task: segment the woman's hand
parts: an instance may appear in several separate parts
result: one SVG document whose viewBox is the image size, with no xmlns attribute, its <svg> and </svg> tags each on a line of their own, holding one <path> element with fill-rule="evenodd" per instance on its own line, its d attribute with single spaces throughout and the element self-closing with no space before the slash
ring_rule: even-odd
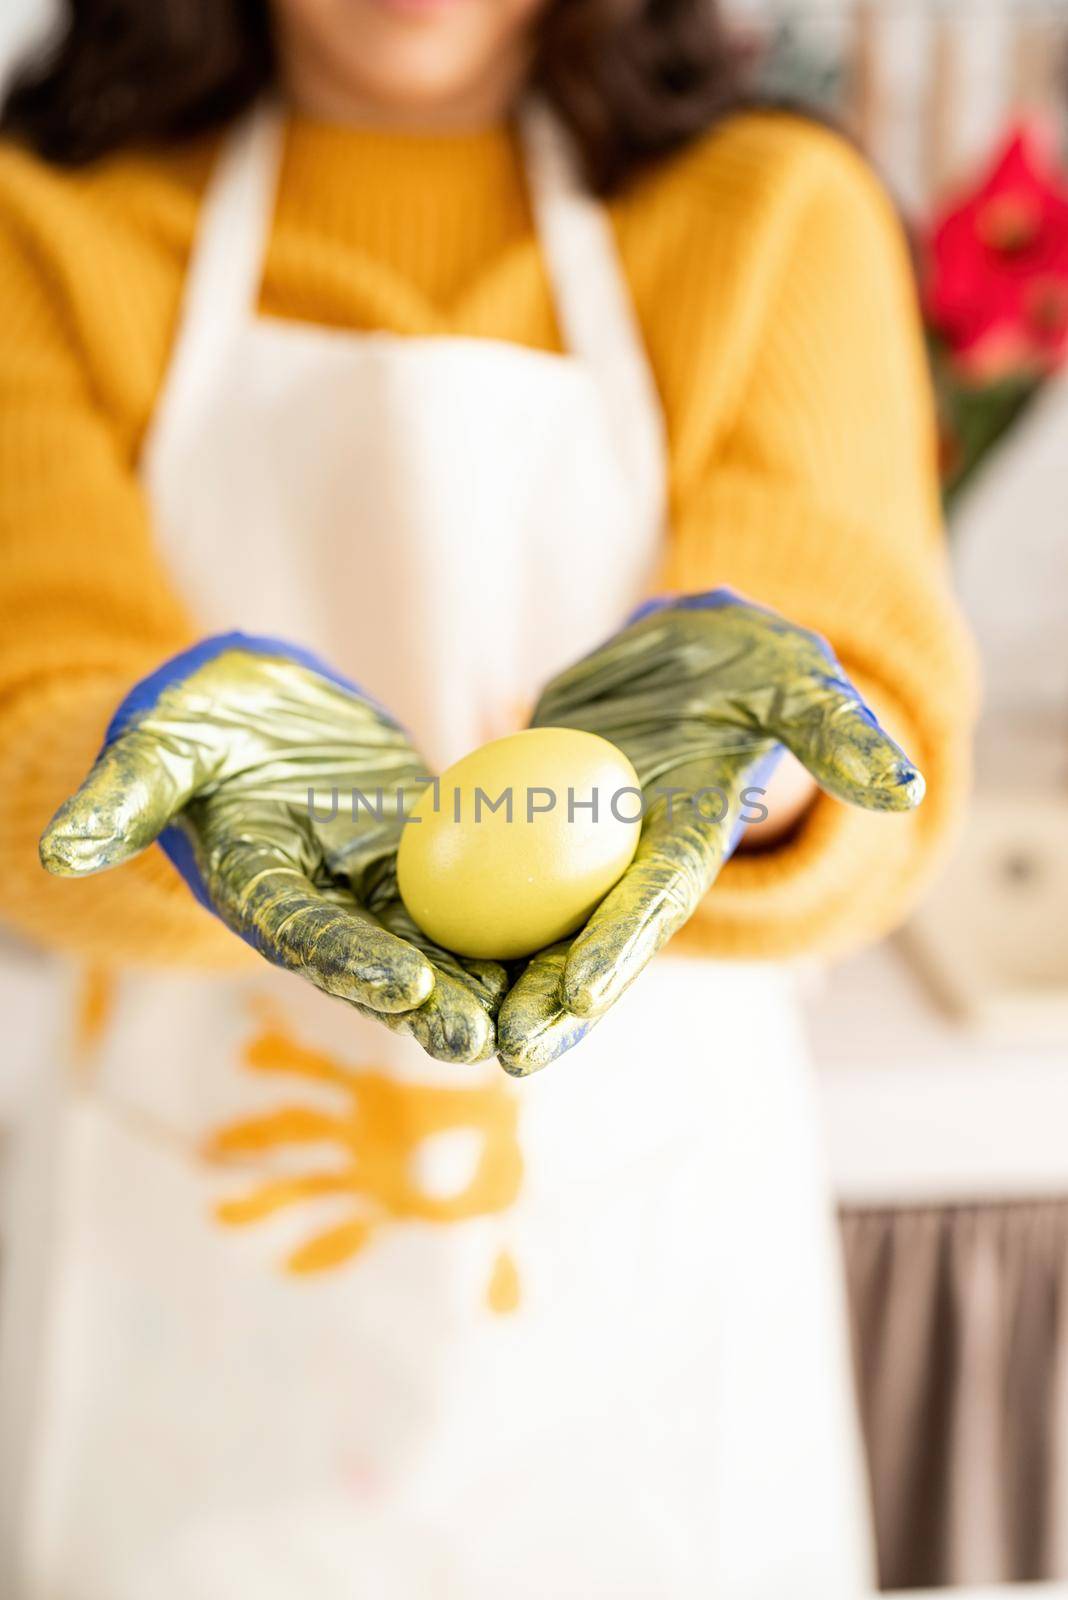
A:
<svg viewBox="0 0 1068 1600">
<path fill-rule="evenodd" d="M 629 755 L 642 785 L 644 826 L 632 866 L 576 936 L 532 957 L 500 1007 L 497 1044 L 502 1065 L 518 1076 L 537 1070 L 572 1046 L 614 1003 L 663 944 L 691 915 L 733 849 L 746 822 L 759 817 L 764 786 L 783 747 L 792 751 L 822 789 L 842 800 L 872 810 L 905 811 L 922 800 L 924 780 L 899 747 L 884 733 L 822 639 L 723 589 L 645 607 L 619 635 L 550 682 L 536 705 L 533 726 L 573 726 L 606 737 Z"/>
<path fill-rule="evenodd" d="M 494 1016 L 507 980 L 496 963 L 463 961 L 435 947 L 414 928 L 396 893 L 395 854 L 404 816 L 429 779 L 424 765 L 401 729 L 385 711 L 313 659 L 276 641 L 231 634 L 208 640 L 167 663 L 133 690 L 112 720 L 103 751 L 78 792 L 63 805 L 41 838 L 41 861 L 53 874 L 79 876 L 110 868 L 132 857 L 158 838 L 199 899 L 271 962 L 290 969 L 397 1031 L 411 1034 L 431 1055 L 447 1061 L 477 1060 L 494 1052 Z"/>
</svg>

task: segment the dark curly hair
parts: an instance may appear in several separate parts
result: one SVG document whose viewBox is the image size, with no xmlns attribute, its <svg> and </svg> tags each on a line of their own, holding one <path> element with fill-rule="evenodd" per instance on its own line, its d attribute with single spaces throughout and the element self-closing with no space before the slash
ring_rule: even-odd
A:
<svg viewBox="0 0 1068 1600">
<path fill-rule="evenodd" d="M 274 78 L 275 64 L 268 0 L 66 0 L 65 18 L 48 47 L 16 74 L 0 116 L 0 129 L 57 164 L 80 165 L 130 144 L 183 139 L 217 128 L 248 106 Z M 533 79 L 570 128 L 583 155 L 588 181 L 601 195 L 617 191 L 636 170 L 680 147 L 744 101 L 745 55 L 727 33 L 713 0 L 553 0 L 538 24 Z"/>
</svg>

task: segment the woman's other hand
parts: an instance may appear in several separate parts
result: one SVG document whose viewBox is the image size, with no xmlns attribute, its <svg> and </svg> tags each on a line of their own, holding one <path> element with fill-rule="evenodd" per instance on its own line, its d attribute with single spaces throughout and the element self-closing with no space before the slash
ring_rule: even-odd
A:
<svg viewBox="0 0 1068 1600">
<path fill-rule="evenodd" d="M 498 1019 L 499 1055 L 506 1068 L 519 1076 L 537 1070 L 572 1046 L 610 1008 L 658 950 L 693 913 L 749 822 L 758 836 L 765 785 L 784 747 L 822 789 L 844 801 L 870 810 L 905 811 L 920 803 L 925 788 L 920 773 L 878 724 L 823 639 L 724 589 L 648 605 L 622 632 L 548 684 L 534 711 L 533 726 L 571 726 L 601 735 L 627 753 L 638 774 L 644 805 L 642 833 L 633 864 L 576 936 L 533 957 L 505 998 Z"/>
</svg>

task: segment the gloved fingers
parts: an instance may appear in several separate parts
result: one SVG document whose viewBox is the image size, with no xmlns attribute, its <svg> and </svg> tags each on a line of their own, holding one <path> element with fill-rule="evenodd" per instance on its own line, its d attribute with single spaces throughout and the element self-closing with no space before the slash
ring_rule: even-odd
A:
<svg viewBox="0 0 1068 1600">
<path fill-rule="evenodd" d="M 507 970 L 501 963 L 489 960 L 466 957 L 460 962 L 449 952 L 440 951 L 440 955 L 432 955 L 431 959 L 436 969 L 451 975 L 457 976 L 478 994 L 481 1002 L 491 1016 L 496 1017 L 509 985 Z"/>
<path fill-rule="evenodd" d="M 409 1035 L 434 1059 L 455 1064 L 474 1062 L 490 1058 L 495 1051 L 495 1031 L 493 1018 L 483 1001 L 468 984 L 461 982 L 446 972 L 437 971 L 433 992 L 419 1007 L 402 1013 L 378 1014 L 375 1018 L 395 1032 Z"/>
<path fill-rule="evenodd" d="M 826 673 L 816 673 L 781 698 L 768 730 L 794 753 L 824 790 L 842 801 L 870 810 L 904 812 L 919 805 L 926 791 L 923 776 L 903 750 L 885 731 L 836 663 L 830 662 Z"/>
<path fill-rule="evenodd" d="M 691 916 L 730 852 L 736 821 L 725 804 L 709 811 L 696 796 L 694 802 L 650 812 L 633 863 L 573 940 L 561 978 L 561 1002 L 578 1017 L 589 1019 L 601 1016 L 615 1002 L 670 937 Z"/>
<path fill-rule="evenodd" d="M 734 820 L 726 806 L 707 812 L 697 802 L 677 808 L 661 802 L 648 815 L 634 862 L 579 934 L 534 956 L 503 1001 L 497 1023 L 499 1060 L 507 1072 L 522 1077 L 542 1068 L 577 1044 L 620 996 L 672 934 L 692 914 L 730 850 Z"/>
<path fill-rule="evenodd" d="M 482 1060 L 494 1054 L 495 1036 L 493 1021 L 507 986 L 507 972 L 498 962 L 462 960 L 429 940 L 413 921 L 397 895 L 376 906 L 375 913 L 382 925 L 417 949 L 430 961 L 435 973 L 435 987 L 429 998 L 417 1010 L 385 1020 L 394 1030 L 411 1035 L 431 1057 L 454 1064 Z"/>
<path fill-rule="evenodd" d="M 470 991 L 491 1017 L 496 1016 L 501 1001 L 508 988 L 508 975 L 503 965 L 495 961 L 461 957 L 430 940 L 410 916 L 397 894 L 374 907 L 375 914 L 382 925 L 420 950 L 432 964 L 437 974 L 447 976 Z"/>
<path fill-rule="evenodd" d="M 701 724 L 750 740 L 775 739 L 787 746 L 826 791 L 849 803 L 873 810 L 906 811 L 920 803 L 925 785 L 914 763 L 880 727 L 822 637 L 724 589 L 649 606 L 612 640 L 556 677 L 544 690 L 534 711 L 534 725 L 560 724 L 584 727 L 619 744 L 633 760 L 643 784 L 700 754 Z"/>
<path fill-rule="evenodd" d="M 226 920 L 250 937 L 269 959 L 301 973 L 327 993 L 346 1000 L 393 1031 L 412 1036 L 431 1057 L 448 1062 L 469 1062 L 491 1056 L 494 1048 L 493 998 L 504 977 L 484 983 L 467 974 L 464 982 L 438 966 L 400 932 L 389 927 L 333 885 L 322 890 L 274 848 L 245 839 L 229 849 L 209 880 L 209 888 Z"/>
<path fill-rule="evenodd" d="M 564 1006 L 562 998 L 562 980 L 571 941 L 564 941 L 533 956 L 502 1003 L 497 1023 L 497 1054 L 503 1069 L 513 1076 L 525 1077 L 543 1068 L 577 1044 L 595 1023 L 592 1019 L 577 1017 Z"/>
<path fill-rule="evenodd" d="M 248 837 L 219 849 L 209 870 L 200 868 L 209 897 L 225 921 L 257 947 L 271 961 L 303 975 L 325 992 L 380 1013 L 404 1012 L 422 1004 L 434 990 L 435 976 L 430 964 L 417 948 L 385 929 L 353 899 L 346 905 L 335 890 L 321 890 L 293 860 L 276 847 Z"/>
<path fill-rule="evenodd" d="M 132 858 L 152 843 L 194 793 L 198 774 L 187 752 L 136 726 L 118 737 L 103 750 L 78 790 L 60 807 L 43 834 L 40 845 L 40 859 L 47 870 L 58 876 L 81 876 L 104 870 Z"/>
</svg>

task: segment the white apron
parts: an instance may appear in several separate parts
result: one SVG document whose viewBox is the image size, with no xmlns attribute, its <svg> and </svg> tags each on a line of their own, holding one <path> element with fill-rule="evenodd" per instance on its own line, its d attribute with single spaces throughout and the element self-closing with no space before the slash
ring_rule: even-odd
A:
<svg viewBox="0 0 1068 1600">
<path fill-rule="evenodd" d="M 818 1162 L 809 1082 L 785 978 L 775 970 L 663 958 L 573 1055 L 520 1086 L 490 1065 L 445 1067 L 287 973 L 215 981 L 183 975 L 123 979 L 97 1044 L 93 1075 L 69 1112 L 67 1171 L 26 1593 L 33 1600 L 687 1600 L 834 1600 L 866 1590 L 867 1545 L 830 1215 Z M 165 560 L 206 633 L 233 627 L 307 644 L 390 706 L 437 765 L 518 724 L 545 677 L 607 636 L 649 588 L 663 535 L 663 450 L 657 401 L 603 214 L 577 191 L 559 133 L 534 114 L 525 127 L 532 196 L 568 355 L 543 354 L 492 341 L 359 335 L 261 318 L 254 314 L 278 167 L 280 123 L 261 111 L 230 140 L 206 200 L 176 348 L 143 466 Z"/>
</svg>

